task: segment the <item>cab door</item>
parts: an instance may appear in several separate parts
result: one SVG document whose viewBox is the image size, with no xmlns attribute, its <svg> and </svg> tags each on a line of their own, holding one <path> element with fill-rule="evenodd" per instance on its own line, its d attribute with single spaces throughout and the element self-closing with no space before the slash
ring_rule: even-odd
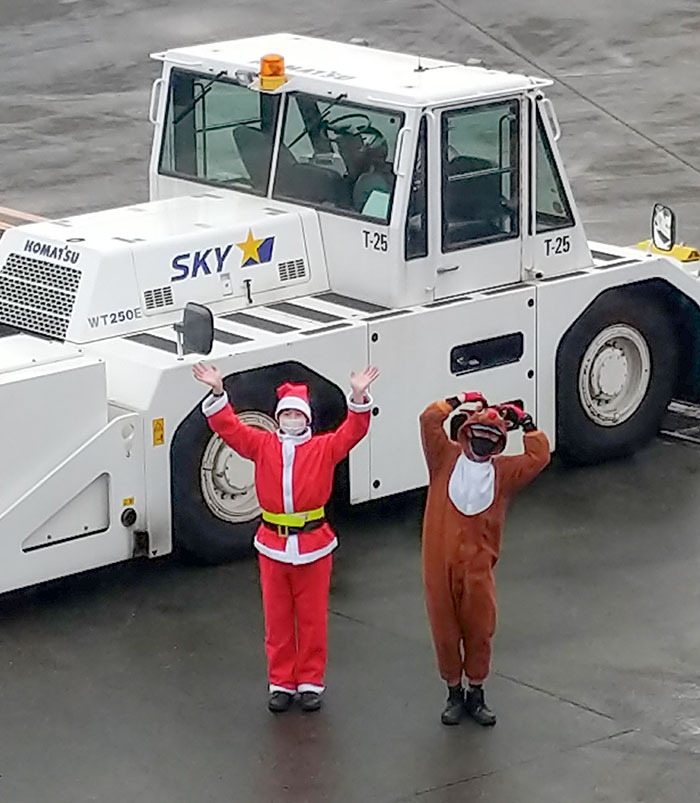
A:
<svg viewBox="0 0 700 803">
<path fill-rule="evenodd" d="M 432 198 L 438 211 L 431 229 L 431 253 L 435 254 L 434 297 L 439 299 L 465 292 L 519 282 L 521 274 L 522 217 L 521 168 L 523 112 L 521 99 L 508 99 L 439 110 L 434 114 L 433 154 L 431 175 L 433 187 L 438 189 L 438 197 L 433 193 Z"/>
<path fill-rule="evenodd" d="M 593 264 L 584 229 L 579 217 L 556 144 L 559 134 L 559 126 L 550 101 L 543 97 L 529 98 L 529 133 L 534 146 L 531 150 L 530 180 L 530 210 L 529 233 L 524 264 L 527 273 L 538 278 L 563 274 Z"/>
</svg>

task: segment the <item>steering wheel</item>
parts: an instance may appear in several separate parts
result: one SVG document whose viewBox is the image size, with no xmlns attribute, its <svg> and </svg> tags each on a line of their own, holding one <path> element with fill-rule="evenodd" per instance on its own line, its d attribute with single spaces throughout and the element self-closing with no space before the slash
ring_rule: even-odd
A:
<svg viewBox="0 0 700 803">
<path fill-rule="evenodd" d="M 346 125 L 339 127 L 338 123 L 352 119 L 360 119 L 366 125 L 371 126 L 371 119 L 367 114 L 355 112 L 341 115 L 331 120 L 324 120 L 323 126 L 326 130 L 338 135 L 353 135 L 353 132 L 349 129 L 352 127 L 346 124 Z"/>
</svg>

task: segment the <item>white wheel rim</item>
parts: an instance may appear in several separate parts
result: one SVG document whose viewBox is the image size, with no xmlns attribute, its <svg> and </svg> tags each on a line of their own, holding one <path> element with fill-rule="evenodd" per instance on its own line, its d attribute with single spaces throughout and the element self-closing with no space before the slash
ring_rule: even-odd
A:
<svg viewBox="0 0 700 803">
<path fill-rule="evenodd" d="M 261 511 L 254 483 L 254 465 L 252 461 L 245 459 L 225 444 L 219 436 L 214 434 L 206 445 L 200 466 L 200 481 L 203 497 L 210 511 L 221 520 L 239 524 L 252 521 L 259 516 Z M 268 431 L 275 431 L 276 422 L 267 414 L 256 411 L 248 411 L 237 414 L 242 423 Z"/>
<path fill-rule="evenodd" d="M 639 331 L 627 324 L 616 324 L 599 332 L 588 347 L 583 357 L 579 372 L 579 394 L 584 409 L 589 418 L 597 424 L 610 427 L 618 426 L 635 414 L 646 396 L 651 376 L 651 357 L 647 342 Z"/>
</svg>

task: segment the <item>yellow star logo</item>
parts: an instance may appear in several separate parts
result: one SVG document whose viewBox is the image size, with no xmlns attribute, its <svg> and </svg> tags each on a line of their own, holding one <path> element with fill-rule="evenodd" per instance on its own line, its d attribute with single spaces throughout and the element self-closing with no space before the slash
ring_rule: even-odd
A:
<svg viewBox="0 0 700 803">
<path fill-rule="evenodd" d="M 245 266 L 247 262 L 251 261 L 258 264 L 260 261 L 258 250 L 264 241 L 264 239 L 257 239 L 253 237 L 252 230 L 249 229 L 248 235 L 245 241 L 236 244 L 243 252 L 242 265 Z"/>
</svg>

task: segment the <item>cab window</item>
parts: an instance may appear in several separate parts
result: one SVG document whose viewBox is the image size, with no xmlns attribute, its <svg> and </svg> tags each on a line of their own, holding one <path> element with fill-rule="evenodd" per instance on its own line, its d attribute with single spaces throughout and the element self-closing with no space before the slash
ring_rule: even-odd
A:
<svg viewBox="0 0 700 803">
<path fill-rule="evenodd" d="M 322 98 L 302 93 L 289 93 L 277 165 L 273 196 L 280 199 L 310 205 L 338 213 L 351 215 L 386 223 L 390 218 L 395 182 L 393 163 L 399 130 L 403 127 L 403 114 L 390 110 L 364 106 L 349 102 L 341 98 Z"/>
<path fill-rule="evenodd" d="M 543 122 L 538 111 L 537 118 L 536 161 L 536 229 L 537 233 L 573 226 L 574 223 L 570 205 L 566 195 L 550 144 L 545 131 Z"/>
<path fill-rule="evenodd" d="M 518 101 L 507 101 L 443 113 L 441 121 L 442 247 L 445 252 L 479 244 L 519 237 L 519 172 L 520 134 Z"/>
<path fill-rule="evenodd" d="M 428 256 L 428 232 L 427 209 L 428 204 L 427 185 L 427 132 L 426 119 L 422 117 L 420 125 L 414 166 L 411 185 L 405 232 L 405 260 L 409 260 Z"/>
<path fill-rule="evenodd" d="M 164 134 L 160 163 L 160 173 L 264 195 L 267 191 L 270 175 L 272 150 L 280 97 L 256 92 L 224 78 L 173 70 L 171 76 Z"/>
</svg>

